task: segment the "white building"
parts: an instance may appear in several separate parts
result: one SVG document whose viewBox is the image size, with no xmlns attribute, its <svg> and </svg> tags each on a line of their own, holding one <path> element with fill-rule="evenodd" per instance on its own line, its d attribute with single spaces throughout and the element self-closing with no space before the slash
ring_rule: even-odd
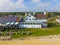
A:
<svg viewBox="0 0 60 45">
<path fill-rule="evenodd" d="M 28 13 L 28 15 L 25 15 L 26 17 L 23 19 L 22 17 L 20 23 L 19 23 L 19 28 L 43 28 L 43 27 L 46 27 L 48 25 L 46 24 L 47 20 L 46 20 L 46 15 L 44 11 L 44 14 L 37 14 L 37 15 L 35 14 L 34 16 L 33 14 L 30 13 Z M 26 12 L 25 13 L 26 14 Z M 45 14 L 45 15 L 44 15 Z"/>
</svg>

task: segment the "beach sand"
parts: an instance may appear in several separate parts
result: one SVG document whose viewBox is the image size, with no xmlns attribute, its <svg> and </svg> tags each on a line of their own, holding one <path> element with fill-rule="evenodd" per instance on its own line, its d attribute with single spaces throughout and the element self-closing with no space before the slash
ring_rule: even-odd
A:
<svg viewBox="0 0 60 45">
<path fill-rule="evenodd" d="M 31 38 L 23 40 L 16 39 L 10 40 L 4 40 L 6 41 L 0 40 L 0 45 L 60 45 L 60 38 L 55 36 L 56 37 L 53 36 L 52 38 L 46 37 L 36 38 L 38 37 L 34 38 Z"/>
</svg>

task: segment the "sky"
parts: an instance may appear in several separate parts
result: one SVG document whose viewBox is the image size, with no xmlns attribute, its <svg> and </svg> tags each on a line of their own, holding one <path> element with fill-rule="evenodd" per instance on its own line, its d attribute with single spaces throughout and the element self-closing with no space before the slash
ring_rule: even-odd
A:
<svg viewBox="0 0 60 45">
<path fill-rule="evenodd" d="M 29 11 L 42 12 L 45 10 L 49 12 L 60 12 L 60 0 L 0 0 L 0 12 L 22 12 Z"/>
</svg>

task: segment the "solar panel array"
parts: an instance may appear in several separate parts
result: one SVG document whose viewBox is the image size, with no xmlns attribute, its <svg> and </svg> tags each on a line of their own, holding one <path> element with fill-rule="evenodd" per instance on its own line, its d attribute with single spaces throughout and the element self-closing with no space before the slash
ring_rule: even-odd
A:
<svg viewBox="0 0 60 45">
<path fill-rule="evenodd" d="M 0 24 L 9 25 L 15 25 L 13 24 L 17 25 L 19 23 L 16 22 L 17 16 L 7 16 L 3 17 L 0 17 Z"/>
</svg>

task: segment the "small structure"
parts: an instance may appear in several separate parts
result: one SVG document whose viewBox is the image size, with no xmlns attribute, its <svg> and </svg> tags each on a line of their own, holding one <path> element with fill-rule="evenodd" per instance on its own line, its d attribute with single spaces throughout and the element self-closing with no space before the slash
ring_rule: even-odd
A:
<svg viewBox="0 0 60 45">
<path fill-rule="evenodd" d="M 60 18 L 57 18 L 56 21 L 60 23 Z"/>
</svg>

